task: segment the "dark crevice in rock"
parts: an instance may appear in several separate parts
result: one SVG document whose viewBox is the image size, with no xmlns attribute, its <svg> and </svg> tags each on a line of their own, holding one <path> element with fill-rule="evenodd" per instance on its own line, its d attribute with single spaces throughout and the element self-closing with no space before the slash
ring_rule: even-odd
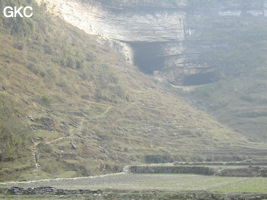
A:
<svg viewBox="0 0 267 200">
<path fill-rule="evenodd" d="M 161 42 L 135 42 L 137 43 L 132 43 L 130 44 L 133 50 L 134 54 L 134 61 L 135 65 L 137 65 L 141 71 L 147 74 L 153 74 L 154 71 L 160 70 L 164 68 L 164 60 L 163 56 L 162 47 L 163 43 Z"/>
<path fill-rule="evenodd" d="M 183 85 L 186 86 L 205 85 L 204 84 L 214 83 L 220 79 L 218 75 L 214 72 L 208 72 L 206 73 L 202 73 L 190 75 L 185 77 L 183 81 Z"/>
</svg>

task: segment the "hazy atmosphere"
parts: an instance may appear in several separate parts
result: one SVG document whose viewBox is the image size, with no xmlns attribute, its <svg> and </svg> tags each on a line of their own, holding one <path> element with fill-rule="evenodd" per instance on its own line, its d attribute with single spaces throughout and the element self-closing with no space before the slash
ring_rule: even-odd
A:
<svg viewBox="0 0 267 200">
<path fill-rule="evenodd" d="M 83 0 L 0 0 L 0 188 L 0 199 L 72 199 L 175 200 L 211 200 L 244 199 L 248 200 L 267 199 L 267 12 L 267 0 Z"/>
</svg>

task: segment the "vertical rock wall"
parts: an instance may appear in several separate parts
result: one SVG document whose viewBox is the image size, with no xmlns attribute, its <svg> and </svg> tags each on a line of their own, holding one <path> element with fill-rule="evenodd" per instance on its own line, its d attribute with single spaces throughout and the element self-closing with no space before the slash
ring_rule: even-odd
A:
<svg viewBox="0 0 267 200">
<path fill-rule="evenodd" d="M 189 27 L 186 21 L 187 15 L 192 17 L 198 18 L 203 16 L 207 17 L 223 17 L 227 16 L 236 17 L 240 17 L 241 15 L 264 16 L 267 9 L 267 0 L 257 0 L 256 5 L 247 6 L 234 1 L 218 2 L 214 4 L 210 3 L 206 5 L 187 5 L 185 0 L 179 6 L 172 1 L 166 1 L 152 0 L 146 1 L 142 0 L 130 1 L 113 0 L 109 1 L 103 0 L 98 1 L 92 0 L 35 0 L 41 3 L 45 3 L 49 11 L 60 16 L 69 23 L 85 31 L 86 33 L 99 36 L 100 42 L 113 48 L 122 54 L 128 62 L 135 64 L 145 73 L 150 74 L 154 74 L 162 80 L 166 80 L 174 85 L 180 85 L 195 86 L 217 81 L 218 78 L 210 66 L 198 66 L 188 63 L 188 55 L 185 51 L 184 41 L 199 31 L 193 27 Z"/>
</svg>

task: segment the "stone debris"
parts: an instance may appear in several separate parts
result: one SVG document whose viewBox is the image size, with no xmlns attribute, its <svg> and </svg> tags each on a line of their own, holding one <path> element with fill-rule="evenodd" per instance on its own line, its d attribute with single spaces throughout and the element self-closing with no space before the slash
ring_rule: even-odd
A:
<svg viewBox="0 0 267 200">
<path fill-rule="evenodd" d="M 13 195 L 28 195 L 45 194 L 60 195 L 79 194 L 86 194 L 101 195 L 103 191 L 99 190 L 73 190 L 57 189 L 53 187 L 45 187 L 27 188 L 17 187 L 13 187 L 9 189 L 8 188 L 8 192 Z"/>
<path fill-rule="evenodd" d="M 29 115 L 26 117 L 32 121 L 34 121 L 33 116 L 31 115 Z"/>
<path fill-rule="evenodd" d="M 111 197 L 115 197 L 116 195 L 120 196 L 120 193 L 125 193 L 121 191 L 116 191 L 116 194 L 109 191 L 104 192 L 100 190 L 71 190 L 57 189 L 53 187 L 45 187 L 29 188 L 13 187 L 8 190 L 9 194 L 14 195 L 60 195 L 62 198 L 65 195 L 87 194 L 95 196 L 102 197 L 101 199 L 111 199 Z M 208 192 L 200 191 L 196 192 L 192 191 L 190 192 L 178 192 L 170 195 L 169 197 L 172 199 L 176 199 L 199 200 L 261 200 L 267 198 L 267 194 L 242 193 L 235 193 L 225 194 L 213 192 Z M 149 196 L 143 194 L 139 192 L 128 192 L 128 197 L 124 199 L 142 199 Z M 152 199 L 160 199 L 160 191 L 151 191 L 149 195 Z"/>
<path fill-rule="evenodd" d="M 77 148 L 77 146 L 73 143 L 72 142 L 70 143 L 73 150 L 76 150 Z"/>
</svg>

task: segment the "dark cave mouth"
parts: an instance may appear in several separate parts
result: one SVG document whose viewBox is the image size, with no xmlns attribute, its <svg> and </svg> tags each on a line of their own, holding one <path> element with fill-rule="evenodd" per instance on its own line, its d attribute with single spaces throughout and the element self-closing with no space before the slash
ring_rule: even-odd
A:
<svg viewBox="0 0 267 200">
<path fill-rule="evenodd" d="M 143 73 L 151 75 L 155 72 L 153 71 L 159 71 L 163 69 L 164 67 L 165 61 L 163 52 L 162 48 L 165 43 L 163 42 L 133 42 L 135 43 L 130 43 L 131 48 L 133 49 L 134 55 L 134 63 Z"/>
<path fill-rule="evenodd" d="M 170 42 L 131 42 L 133 43 L 129 43 L 133 51 L 134 55 L 134 63 L 139 69 L 141 71 L 146 74 L 151 75 L 153 75 L 155 71 L 164 71 L 165 68 L 166 70 L 166 60 L 168 57 L 164 51 L 164 47 Z M 208 71 L 203 68 L 203 69 L 204 70 L 194 74 L 184 74 L 183 70 L 181 73 L 183 77 L 183 78 L 178 81 L 177 84 L 183 86 L 197 86 L 204 85 L 216 82 L 220 79 L 218 73 L 217 73 L 213 71 Z"/>
<path fill-rule="evenodd" d="M 185 86 L 195 86 L 204 85 L 216 82 L 220 79 L 218 73 L 214 72 L 210 72 L 202 73 L 204 72 L 196 74 L 195 74 L 184 77 L 184 79 L 182 81 L 182 85 Z"/>
</svg>

